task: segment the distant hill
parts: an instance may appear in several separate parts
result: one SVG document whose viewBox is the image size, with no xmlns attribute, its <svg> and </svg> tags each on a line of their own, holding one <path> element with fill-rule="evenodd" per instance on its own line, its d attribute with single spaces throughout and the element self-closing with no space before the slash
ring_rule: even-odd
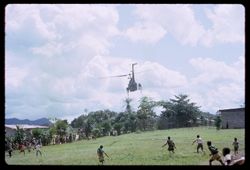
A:
<svg viewBox="0 0 250 170">
<path fill-rule="evenodd" d="M 48 126 L 52 124 L 49 120 L 50 119 L 45 118 L 41 118 L 36 120 L 30 121 L 32 120 L 25 119 L 21 120 L 16 118 L 8 118 L 10 119 L 5 119 L 5 124 L 13 125 L 20 124 L 36 125 L 44 126 Z"/>
</svg>

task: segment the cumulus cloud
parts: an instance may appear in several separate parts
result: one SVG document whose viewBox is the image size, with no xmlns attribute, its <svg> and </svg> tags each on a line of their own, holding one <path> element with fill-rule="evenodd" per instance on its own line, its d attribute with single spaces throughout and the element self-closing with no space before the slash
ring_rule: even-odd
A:
<svg viewBox="0 0 250 170">
<path fill-rule="evenodd" d="M 161 39 L 163 38 L 166 33 L 166 30 L 160 25 L 152 22 L 150 23 L 138 23 L 134 25 L 135 26 L 129 28 L 125 31 L 125 35 L 134 42 L 141 41 L 147 43 L 151 43 L 153 44 L 157 42 Z"/>
<path fill-rule="evenodd" d="M 208 29 L 206 34 L 203 40 L 202 40 L 205 45 L 210 46 L 216 42 L 221 43 L 232 43 L 237 42 L 244 43 L 244 30 L 245 32 L 244 25 L 245 21 L 244 23 L 245 18 L 244 13 L 244 6 L 236 4 L 222 4 L 224 5 L 219 5 L 215 6 L 212 10 L 207 9 L 206 14 L 208 18 L 212 23 L 212 28 Z"/>
<path fill-rule="evenodd" d="M 108 49 L 111 44 L 109 39 L 119 34 L 116 25 L 119 19 L 118 13 L 114 5 L 57 5 L 11 4 L 6 7 L 6 59 L 7 63 L 6 68 L 6 103 L 7 107 L 6 111 L 8 115 L 16 114 L 34 117 L 45 114 L 56 114 L 77 111 L 73 108 L 81 108 L 82 101 L 78 98 L 85 99 L 83 96 L 74 96 L 80 92 L 88 94 L 94 89 L 90 88 L 94 83 L 90 77 L 92 68 L 100 72 L 103 70 L 99 70 L 94 66 L 88 64 L 96 55 L 108 53 Z M 81 103 L 76 107 L 72 102 Z M 19 98 L 14 101 L 11 96 Z M 37 110 L 31 107 L 37 105 Z M 84 88 L 87 83 L 89 87 Z M 93 87 L 103 87 L 99 85 Z M 18 102 L 18 106 L 14 106 Z M 86 74 L 89 74 L 87 78 Z"/>
<path fill-rule="evenodd" d="M 245 72 L 244 65 L 245 67 L 244 57 L 238 57 L 238 60 L 231 64 L 228 64 L 224 62 L 215 60 L 208 58 L 199 58 L 191 59 L 190 63 L 193 67 L 199 71 L 199 74 L 191 80 L 189 87 L 191 96 L 194 100 L 196 102 L 200 104 L 204 110 L 213 111 L 213 113 L 220 109 L 238 107 L 244 102 L 245 97 L 244 93 L 245 91 Z"/>
<path fill-rule="evenodd" d="M 243 57 L 239 57 L 239 60 L 235 63 L 233 65 L 229 65 L 224 62 L 220 61 L 217 61 L 210 58 L 194 58 L 190 60 L 190 64 L 201 73 L 198 76 L 193 79 L 193 82 L 197 84 L 202 83 L 209 83 L 218 80 L 226 79 L 238 82 L 242 82 L 243 79 L 244 81 L 244 62 Z"/>
<path fill-rule="evenodd" d="M 131 73 L 131 63 L 138 63 L 135 67 L 135 74 L 136 82 L 142 84 L 143 90 L 130 93 L 129 97 L 135 102 L 133 106 L 136 110 L 140 97 L 147 96 L 157 100 L 172 98 L 176 94 L 185 93 L 193 95 L 198 102 L 208 108 L 217 106 L 213 98 L 217 98 L 218 106 L 226 106 L 238 100 L 244 98 L 242 85 L 244 81 L 244 57 L 240 57 L 237 61 L 231 64 L 209 58 L 194 58 L 190 60 L 191 67 L 200 73 L 191 79 L 187 74 L 173 68 L 162 63 L 158 63 L 153 60 L 157 55 L 144 60 L 135 52 L 133 56 L 126 56 L 126 51 L 121 51 L 124 57 L 115 57 L 111 47 L 119 49 L 119 45 L 114 44 L 114 39 L 126 36 L 129 40 L 134 41 L 133 45 L 139 44 L 143 48 L 143 43 L 153 44 L 157 43 L 166 36 L 171 35 L 177 39 L 182 45 L 196 45 L 203 42 L 202 37 L 208 33 L 197 20 L 191 5 L 135 5 L 135 23 L 128 25 L 127 30 L 119 30 L 117 26 L 119 19 L 119 12 L 115 5 L 82 4 L 59 5 L 11 4 L 6 7 L 6 19 L 5 76 L 6 116 L 11 117 L 35 119 L 42 117 L 74 118 L 83 113 L 85 109 L 92 111 L 105 108 L 119 112 L 123 110 L 123 101 L 127 96 L 126 88 L 129 81 L 128 76 L 111 78 L 110 76 L 123 75 Z M 214 21 L 214 28 L 209 30 L 211 34 L 209 43 L 227 41 L 218 41 L 225 35 L 221 35 L 218 40 L 213 37 L 219 34 L 220 23 L 214 16 L 231 17 L 219 8 L 208 12 L 209 18 Z M 219 96 L 226 96 L 235 100 L 227 101 Z M 231 90 L 239 94 L 230 94 Z M 239 41 L 236 35 L 234 42 Z M 129 45 L 129 41 L 121 45 Z M 231 12 L 237 13 L 232 7 Z"/>
<path fill-rule="evenodd" d="M 141 25 L 147 25 L 147 23 L 155 23 L 147 27 L 142 27 L 145 29 L 140 29 L 141 27 L 136 27 L 128 28 L 127 32 L 140 32 L 140 34 L 133 34 L 133 36 L 130 34 L 127 35 L 134 41 L 140 39 L 144 33 L 144 38 L 153 43 L 157 42 L 165 36 L 167 31 L 169 36 L 170 35 L 174 36 L 181 44 L 187 44 L 196 45 L 200 38 L 204 33 L 203 27 L 196 19 L 193 11 L 190 5 L 172 5 L 163 4 L 159 5 L 137 5 L 134 13 L 135 15 L 141 23 Z M 154 30 L 154 34 L 146 34 L 153 30 Z"/>
<path fill-rule="evenodd" d="M 160 64 L 159 63 L 146 61 L 143 64 L 140 68 L 141 70 L 145 70 L 146 71 L 142 73 L 137 75 L 139 77 L 138 78 L 142 79 L 144 86 L 147 86 L 153 88 L 174 88 L 182 86 L 184 86 L 187 84 L 187 80 L 185 76 L 177 71 L 171 70 L 165 67 Z"/>
<path fill-rule="evenodd" d="M 172 35 L 178 42 L 184 45 L 188 45 L 195 46 L 199 44 L 207 46 L 212 46 L 218 43 L 227 43 L 244 42 L 244 7 L 240 5 L 217 5 L 212 9 L 207 9 L 206 12 L 207 19 L 212 22 L 212 28 L 205 29 L 204 25 L 197 18 L 197 14 L 193 8 L 194 5 L 172 4 L 148 5 L 142 4 L 144 5 L 136 5 L 136 10 L 135 8 L 134 14 L 136 18 L 136 24 L 126 30 L 126 35 L 133 41 L 140 41 L 149 42 L 153 44 L 161 40 L 164 36 L 168 36 Z"/>
<path fill-rule="evenodd" d="M 6 86 L 11 86 L 16 87 L 21 86 L 22 82 L 22 80 L 26 77 L 28 73 L 27 70 L 17 67 L 7 67 L 9 68 L 5 69 L 6 77 Z"/>
</svg>

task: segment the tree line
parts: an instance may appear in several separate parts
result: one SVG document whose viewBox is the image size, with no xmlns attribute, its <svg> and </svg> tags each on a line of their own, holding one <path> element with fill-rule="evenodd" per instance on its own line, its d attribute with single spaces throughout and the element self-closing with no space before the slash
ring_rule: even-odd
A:
<svg viewBox="0 0 250 170">
<path fill-rule="evenodd" d="M 132 100 L 127 97 L 124 101 L 126 106 L 124 111 L 118 113 L 113 111 L 107 110 L 102 110 L 91 112 L 87 114 L 84 114 L 74 119 L 71 123 L 72 128 L 80 128 L 88 138 L 89 134 L 90 135 L 100 136 L 113 135 L 114 131 L 118 135 L 131 132 L 152 130 L 161 129 L 179 128 L 184 127 L 189 127 L 203 125 L 203 126 L 208 125 L 213 126 L 214 124 L 215 116 L 207 112 L 202 112 L 199 106 L 196 105 L 196 103 L 191 102 L 188 95 L 181 94 L 176 96 L 168 101 L 155 101 L 150 98 L 145 96 L 140 99 L 138 107 L 136 111 L 132 109 L 131 104 Z M 157 115 L 154 109 L 161 106 L 162 110 L 160 114 L 161 115 Z"/>
<path fill-rule="evenodd" d="M 124 111 L 118 113 L 107 109 L 103 110 L 94 111 L 87 113 L 87 109 L 85 113 L 76 118 L 69 124 L 67 120 L 53 119 L 52 125 L 47 129 L 33 129 L 31 133 L 25 133 L 23 129 L 17 128 L 16 134 L 8 140 L 14 143 L 21 143 L 24 141 L 29 141 L 33 138 L 40 139 L 43 145 L 49 145 L 53 139 L 56 143 L 73 142 L 78 134 L 79 139 L 88 139 L 94 137 L 94 138 L 103 136 L 114 135 L 119 135 L 128 133 L 161 129 L 165 129 L 200 126 L 212 126 L 217 125 L 219 128 L 220 118 L 210 113 L 201 111 L 199 106 L 190 100 L 188 95 L 181 94 L 176 96 L 168 101 L 154 101 L 149 97 L 145 96 L 140 99 L 138 109 L 134 111 L 131 105 L 132 99 L 128 98 L 124 99 L 125 107 Z M 161 113 L 157 115 L 155 111 L 157 107 L 162 109 Z"/>
</svg>

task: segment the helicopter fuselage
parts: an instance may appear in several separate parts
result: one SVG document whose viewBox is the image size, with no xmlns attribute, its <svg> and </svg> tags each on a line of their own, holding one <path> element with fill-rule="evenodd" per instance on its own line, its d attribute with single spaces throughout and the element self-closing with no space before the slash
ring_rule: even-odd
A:
<svg viewBox="0 0 250 170">
<path fill-rule="evenodd" d="M 127 91 L 128 91 L 132 92 L 137 90 L 137 83 L 133 80 L 135 79 L 130 79 L 127 89 Z"/>
</svg>

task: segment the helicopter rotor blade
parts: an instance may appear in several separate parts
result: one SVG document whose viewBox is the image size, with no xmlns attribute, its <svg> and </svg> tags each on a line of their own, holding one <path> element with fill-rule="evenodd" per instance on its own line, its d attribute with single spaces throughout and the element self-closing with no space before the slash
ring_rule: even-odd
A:
<svg viewBox="0 0 250 170">
<path fill-rule="evenodd" d="M 129 75 L 130 74 L 125 74 L 123 75 L 117 75 L 113 76 L 101 77 L 98 78 L 102 79 L 109 78 L 120 77 L 124 77 Z"/>
</svg>

